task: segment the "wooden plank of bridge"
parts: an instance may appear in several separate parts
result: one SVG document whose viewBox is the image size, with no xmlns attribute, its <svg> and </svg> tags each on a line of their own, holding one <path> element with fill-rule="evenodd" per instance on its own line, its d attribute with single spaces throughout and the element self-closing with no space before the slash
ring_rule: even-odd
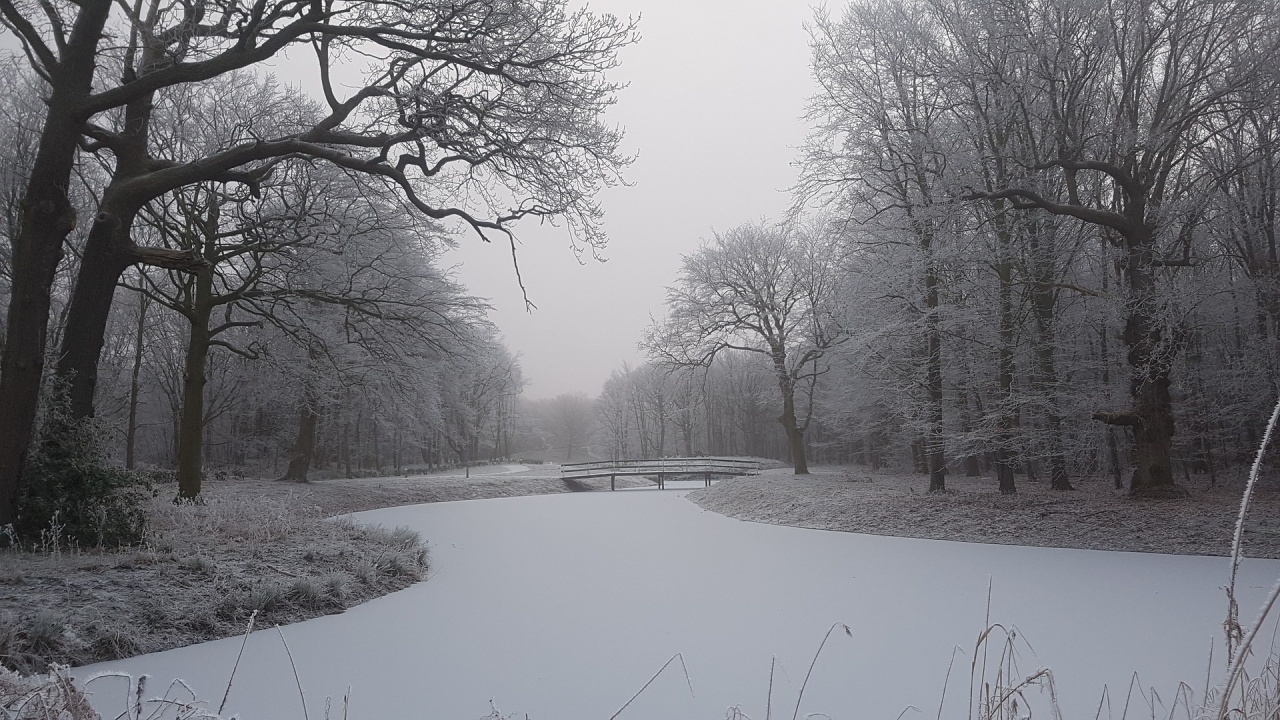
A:
<svg viewBox="0 0 1280 720">
<path fill-rule="evenodd" d="M 596 477 L 609 477 L 611 490 L 616 490 L 616 479 L 617 475 L 630 476 L 657 476 L 658 489 L 665 489 L 667 475 L 704 475 L 704 486 L 710 487 L 712 478 L 718 475 L 748 475 L 758 473 L 758 462 L 734 458 L 660 458 L 655 460 L 594 461 L 562 464 L 562 475 L 578 480 Z"/>
</svg>

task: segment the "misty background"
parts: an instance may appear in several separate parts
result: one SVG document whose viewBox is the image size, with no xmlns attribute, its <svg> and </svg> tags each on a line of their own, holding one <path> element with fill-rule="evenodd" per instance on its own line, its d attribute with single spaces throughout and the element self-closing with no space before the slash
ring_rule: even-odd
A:
<svg viewBox="0 0 1280 720">
<path fill-rule="evenodd" d="M 600 196 L 609 243 L 599 263 L 587 252 L 578 263 L 567 230 L 529 222 L 518 223 L 520 269 L 534 309 L 527 313 L 506 244 L 486 244 L 467 234 L 443 260 L 457 262 L 457 277 L 476 295 L 489 298 L 495 310 L 489 315 L 502 331 L 509 349 L 519 354 L 530 399 L 580 392 L 594 396 L 614 368 L 644 362 L 637 344 L 652 316 L 661 318 L 666 287 L 676 279 L 681 255 L 694 251 L 699 240 L 738 224 L 763 218 L 779 219 L 793 201 L 787 190 L 796 182 L 795 149 L 805 141 L 804 105 L 816 88 L 809 71 L 809 38 L 804 25 L 812 19 L 812 7 L 807 2 L 703 2 L 607 0 L 589 3 L 592 11 L 640 18 L 641 41 L 625 49 L 611 78 L 629 84 L 606 117 L 626 130 L 623 150 L 637 158 L 625 174 L 630 186 L 607 189 Z"/>
</svg>

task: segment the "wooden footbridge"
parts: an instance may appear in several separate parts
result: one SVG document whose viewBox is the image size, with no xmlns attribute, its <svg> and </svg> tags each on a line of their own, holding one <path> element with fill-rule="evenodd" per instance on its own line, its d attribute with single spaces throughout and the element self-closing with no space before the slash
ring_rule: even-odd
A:
<svg viewBox="0 0 1280 720">
<path fill-rule="evenodd" d="M 616 477 L 639 476 L 656 478 L 659 489 L 665 489 L 665 480 L 677 478 L 686 479 L 701 478 L 709 488 L 712 478 L 759 474 L 761 464 L 756 460 L 740 458 L 694 457 L 690 458 L 665 458 L 645 460 L 612 460 L 561 464 L 563 480 L 578 480 L 609 477 L 611 490 L 616 490 Z"/>
</svg>

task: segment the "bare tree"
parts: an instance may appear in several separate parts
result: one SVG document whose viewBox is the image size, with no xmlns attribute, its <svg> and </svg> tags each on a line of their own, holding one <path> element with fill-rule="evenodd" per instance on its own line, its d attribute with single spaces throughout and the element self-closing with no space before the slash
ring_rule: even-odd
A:
<svg viewBox="0 0 1280 720">
<path fill-rule="evenodd" d="M 807 146 L 800 187 L 802 198 L 834 194 L 835 205 L 851 218 L 876 221 L 913 248 L 918 254 L 918 297 L 907 302 L 918 314 L 921 327 L 919 341 L 910 353 L 922 364 L 924 401 L 920 452 L 927 465 L 930 492 L 945 491 L 944 383 L 942 298 L 945 280 L 939 254 L 948 236 L 949 211 L 948 162 L 955 140 L 951 116 L 940 99 L 945 91 L 937 69 L 939 38 L 928 18 L 901 3 L 871 1 L 851 4 L 838 21 L 820 11 L 812 31 L 813 69 L 822 90 L 810 103 L 809 115 L 817 127 Z"/>
<path fill-rule="evenodd" d="M 63 240 L 78 222 L 66 192 L 79 150 L 110 154 L 115 168 L 96 208 L 71 302 L 58 372 L 71 383 L 73 413 L 91 415 L 97 362 L 116 281 L 129 265 L 140 262 L 180 270 L 197 271 L 201 261 L 181 253 L 137 245 L 130 230 L 144 204 L 180 187 L 202 182 L 240 182 L 254 188 L 281 157 L 310 157 L 383 179 L 428 218 L 457 220 L 479 232 L 510 233 L 510 224 L 523 217 L 566 217 L 588 246 L 603 243 L 594 193 L 628 162 L 618 151 L 619 133 L 601 120 L 618 87 L 603 79 L 620 48 L 634 40 L 633 25 L 567 8 L 559 1 L 472 0 L 453 4 L 283 0 L 259 3 L 118 5 L 108 0 L 32 5 L 0 0 L 0 22 L 20 40 L 31 66 L 48 85 L 47 115 L 25 194 L 20 228 L 13 244 L 13 291 L 0 376 L 0 523 L 12 519 L 23 457 L 30 439 L 43 366 L 52 280 L 62 257 Z M 301 121 L 293 130 L 261 134 L 247 125 L 215 152 L 194 157 L 166 157 L 149 142 L 152 115 L 168 89 L 206 81 L 270 58 L 290 45 L 311 46 L 317 57 L 326 108 L 319 122 Z M 329 75 L 334 56 L 348 53 L 374 59 L 367 83 L 343 98 Z M 101 47 L 107 34 L 124 39 L 119 53 Z"/>
<path fill-rule="evenodd" d="M 649 330 L 643 345 L 658 362 L 675 367 L 708 367 L 724 350 L 736 350 L 768 356 L 780 395 L 781 413 L 777 419 L 785 431 L 796 474 L 808 474 L 804 435 L 814 414 L 813 396 L 818 376 L 825 370 L 822 361 L 827 352 L 847 337 L 834 309 L 836 273 L 836 243 L 786 227 L 756 224 L 740 226 L 703 243 L 695 253 L 684 258 L 678 283 L 668 289 L 669 316 Z"/>
<path fill-rule="evenodd" d="M 480 442 L 489 429 L 497 426 L 501 420 L 500 410 L 512 395 L 517 395 L 524 388 L 518 360 L 502 343 L 496 330 L 491 327 L 476 328 L 475 336 L 468 339 L 465 351 L 455 353 L 446 360 L 447 374 L 442 401 L 446 418 L 443 436 L 458 460 L 466 466 L 468 477 L 470 465 L 481 457 Z"/>
<path fill-rule="evenodd" d="M 630 458 L 634 427 L 632 423 L 632 397 L 633 387 L 630 381 L 631 369 L 624 365 L 621 371 L 614 370 L 604 384 L 594 404 L 597 424 L 602 436 L 606 456 L 613 460 L 617 460 Z"/>
</svg>

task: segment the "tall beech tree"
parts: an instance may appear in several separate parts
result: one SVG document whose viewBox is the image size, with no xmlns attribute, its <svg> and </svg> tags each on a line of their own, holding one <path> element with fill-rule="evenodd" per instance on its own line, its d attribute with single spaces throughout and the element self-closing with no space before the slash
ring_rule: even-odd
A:
<svg viewBox="0 0 1280 720">
<path fill-rule="evenodd" d="M 816 379 L 824 372 L 823 357 L 848 337 L 835 307 L 836 296 L 837 245 L 818 236 L 816 232 L 762 224 L 743 225 L 713 237 L 683 259 L 680 277 L 667 291 L 668 316 L 649 330 L 643 344 L 657 362 L 678 368 L 708 367 L 726 349 L 767 356 L 778 388 L 781 410 L 778 420 L 786 434 L 796 474 L 808 474 L 804 435 L 813 416 Z"/>
<path fill-rule="evenodd" d="M 193 273 L 203 267 L 199 257 L 137 244 L 131 231 L 138 212 L 146 203 L 176 189 L 201 182 L 238 182 L 254 188 L 281 157 L 308 157 L 386 179 L 417 210 L 436 220 L 454 219 L 481 234 L 511 235 L 511 224 L 524 217 L 565 217 L 586 245 L 603 244 L 595 191 L 614 180 L 628 160 L 617 151 L 621 132 L 605 125 L 601 117 L 618 87 L 604 79 L 620 48 L 635 40 L 633 25 L 582 10 L 569 11 L 561 0 L 470 0 L 442 5 L 428 1 L 307 0 L 131 5 L 102 0 L 29 4 L 0 0 L 0 22 L 21 41 L 27 60 L 47 85 L 47 113 L 23 200 L 20 229 L 13 241 L 13 280 L 0 382 L 0 523 L 13 520 L 23 457 L 31 437 L 43 366 L 53 277 L 62 258 L 64 239 L 79 221 L 66 193 L 79 152 L 105 153 L 114 169 L 93 216 L 68 315 L 57 371 L 69 384 L 74 414 L 92 415 L 97 360 L 116 283 L 126 267 L 139 262 Z M 171 157 L 158 152 L 149 139 L 153 111 L 169 89 L 208 81 L 273 57 L 292 44 L 315 52 L 326 110 L 320 121 L 262 135 L 247 126 L 217 151 L 194 157 Z M 329 72 L 336 59 L 349 54 L 370 59 L 364 85 L 343 96 Z M 117 50 L 102 47 L 107 34 L 123 39 Z"/>
</svg>

